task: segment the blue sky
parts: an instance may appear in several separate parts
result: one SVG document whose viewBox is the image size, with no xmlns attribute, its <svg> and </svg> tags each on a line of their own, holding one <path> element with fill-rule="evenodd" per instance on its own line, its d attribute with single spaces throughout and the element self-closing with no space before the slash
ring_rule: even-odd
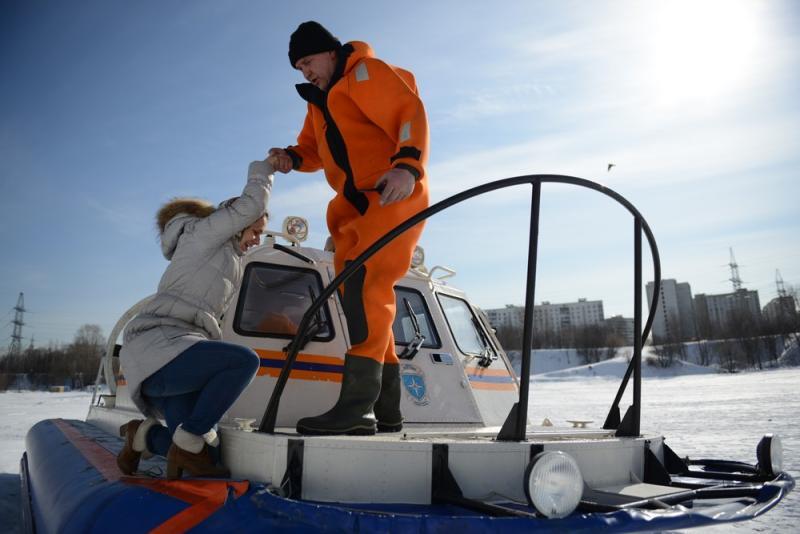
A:
<svg viewBox="0 0 800 534">
<path fill-rule="evenodd" d="M 316 2 L 194 1 L 3 1 L 0 11 L 0 346 L 7 346 L 18 292 L 26 293 L 26 342 L 69 341 L 81 323 L 100 323 L 106 334 L 126 307 L 153 291 L 166 264 L 159 251 L 152 217 L 161 202 L 180 194 L 220 201 L 241 191 L 248 162 L 263 156 L 269 147 L 292 144 L 306 110 L 292 86 L 302 80 L 286 59 L 289 34 L 304 20 L 317 19 L 342 40 L 367 40 L 382 59 L 415 72 L 432 128 L 429 172 L 433 202 L 483 182 L 523 174 L 565 174 L 601 181 L 633 202 L 646 217 L 660 245 L 663 276 L 689 282 L 695 294 L 729 292 L 728 249 L 733 246 L 746 287 L 759 290 L 762 305 L 775 296 L 775 269 L 788 284 L 800 285 L 800 6 L 794 1 L 546 2 Z M 604 196 L 585 190 L 544 185 L 537 302 L 603 299 L 606 315 L 632 316 L 632 220 Z M 429 263 L 457 268 L 455 283 L 486 309 L 523 301 L 530 190 L 516 187 L 461 205 L 431 219 L 421 240 Z M 288 214 L 304 215 L 311 223 L 310 245 L 321 246 L 327 236 L 323 214 L 330 192 L 321 174 L 278 175 L 270 207 L 275 227 Z"/>
</svg>

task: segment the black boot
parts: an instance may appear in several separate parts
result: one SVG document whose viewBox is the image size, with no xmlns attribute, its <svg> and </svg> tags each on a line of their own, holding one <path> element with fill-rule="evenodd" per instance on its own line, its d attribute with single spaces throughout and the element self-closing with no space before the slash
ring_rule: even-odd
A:
<svg viewBox="0 0 800 534">
<path fill-rule="evenodd" d="M 376 422 L 373 408 L 380 392 L 382 364 L 370 358 L 346 354 L 343 378 L 339 398 L 333 408 L 321 415 L 300 419 L 297 424 L 297 432 L 301 434 L 316 435 L 373 435 L 376 431 Z"/>
<path fill-rule="evenodd" d="M 402 430 L 403 417 L 400 410 L 401 388 L 401 382 L 398 363 L 384 364 L 383 369 L 381 389 L 380 394 L 374 408 L 376 419 L 377 417 L 377 428 L 378 432 L 397 432 Z"/>
</svg>

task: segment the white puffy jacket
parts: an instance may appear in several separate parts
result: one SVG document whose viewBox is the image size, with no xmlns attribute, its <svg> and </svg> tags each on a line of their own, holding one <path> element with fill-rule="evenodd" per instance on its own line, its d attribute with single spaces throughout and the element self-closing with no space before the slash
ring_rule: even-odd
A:
<svg viewBox="0 0 800 534">
<path fill-rule="evenodd" d="M 147 415 L 154 413 L 141 396 L 141 383 L 195 343 L 206 340 L 217 340 L 221 338 L 220 319 L 242 280 L 241 252 L 237 235 L 265 213 L 273 178 L 273 168 L 263 161 L 250 163 L 247 183 L 240 197 L 230 204 L 202 217 L 194 213 L 180 212 L 168 221 L 161 236 L 162 252 L 170 262 L 160 281 L 156 295 L 126 326 L 120 355 L 122 368 L 132 399 L 139 409 Z"/>
</svg>

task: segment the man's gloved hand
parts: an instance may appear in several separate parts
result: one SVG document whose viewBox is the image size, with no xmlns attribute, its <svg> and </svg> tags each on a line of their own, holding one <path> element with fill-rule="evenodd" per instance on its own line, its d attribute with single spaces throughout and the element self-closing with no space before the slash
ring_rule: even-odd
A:
<svg viewBox="0 0 800 534">
<path fill-rule="evenodd" d="M 399 168 L 392 168 L 383 175 L 375 184 L 375 188 L 384 187 L 380 199 L 380 205 L 385 206 L 405 199 L 411 195 L 414 189 L 416 181 L 412 173 L 405 169 Z"/>
<path fill-rule="evenodd" d="M 251 162 L 248 169 L 248 179 L 258 178 L 263 179 L 269 179 L 270 183 L 272 181 L 270 176 L 274 173 L 273 165 L 267 160 L 260 160 Z"/>
<path fill-rule="evenodd" d="M 276 147 L 269 149 L 267 161 L 270 162 L 275 170 L 283 173 L 287 173 L 292 170 L 293 166 L 292 158 L 285 149 Z"/>
</svg>

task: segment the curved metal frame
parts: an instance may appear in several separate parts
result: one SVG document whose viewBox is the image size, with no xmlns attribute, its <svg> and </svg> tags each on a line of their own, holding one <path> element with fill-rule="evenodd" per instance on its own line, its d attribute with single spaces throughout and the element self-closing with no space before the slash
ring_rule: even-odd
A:
<svg viewBox="0 0 800 534">
<path fill-rule="evenodd" d="M 95 386 L 91 404 L 94 405 L 97 395 L 97 387 L 102 375 L 109 389 L 110 395 L 116 395 L 116 389 L 117 385 L 113 367 L 113 360 L 118 346 L 116 342 L 122 331 L 129 321 L 151 300 L 156 296 L 152 294 L 137 302 L 126 311 L 118 320 L 111 332 L 107 340 L 106 349 L 100 363 L 95 381 Z"/>
<path fill-rule="evenodd" d="M 328 298 L 359 268 L 380 249 L 405 231 L 435 214 L 463 201 L 496 190 L 523 184 L 532 184 L 531 221 L 530 225 L 525 318 L 523 334 L 523 347 L 530 347 L 532 338 L 533 308 L 535 289 L 535 274 L 538 239 L 539 203 L 542 183 L 564 183 L 592 189 L 612 198 L 625 207 L 634 217 L 635 276 L 634 301 L 634 330 L 642 334 L 634 338 L 634 353 L 605 424 L 603 428 L 618 428 L 617 435 L 639 435 L 641 396 L 641 353 L 642 345 L 648 334 L 654 318 L 658 299 L 653 299 L 644 329 L 641 328 L 642 313 L 641 246 L 641 233 L 646 234 L 654 265 L 654 294 L 660 293 L 660 259 L 653 234 L 641 213 L 626 199 L 616 192 L 600 184 L 582 178 L 560 175 L 525 175 L 495 181 L 463 191 L 433 205 L 402 222 L 379 239 L 354 260 L 331 281 L 307 310 L 298 328 L 297 334 L 286 348 L 286 360 L 279 375 L 259 427 L 259 432 L 274 433 L 281 396 L 294 363 L 301 348 L 301 341 L 314 316 Z M 530 377 L 530 350 L 523 350 L 520 383 L 520 397 L 511 412 L 497 439 L 524 441 L 526 435 L 528 398 Z M 618 406 L 632 373 L 634 378 L 633 404 L 620 425 L 618 414 Z"/>
</svg>

